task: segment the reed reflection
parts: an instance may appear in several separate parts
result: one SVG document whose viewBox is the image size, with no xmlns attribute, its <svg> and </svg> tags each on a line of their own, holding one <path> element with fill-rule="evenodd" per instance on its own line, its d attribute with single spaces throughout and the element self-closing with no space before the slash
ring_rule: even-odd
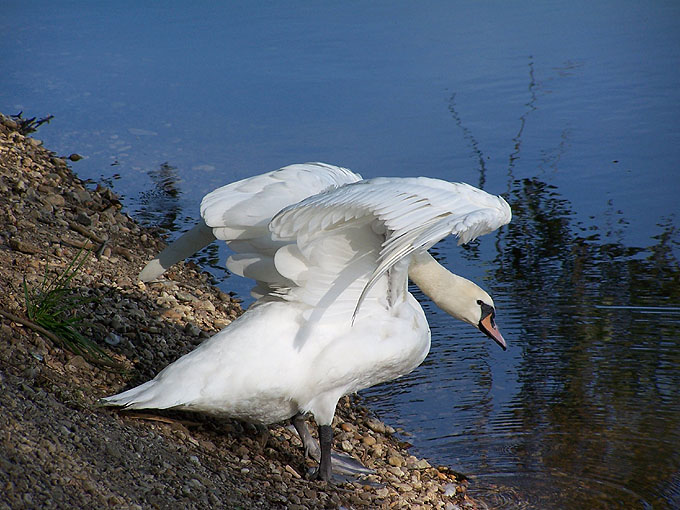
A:
<svg viewBox="0 0 680 510">
<path fill-rule="evenodd" d="M 678 246 L 678 232 L 671 218 L 660 223 L 654 244 L 646 248 L 632 247 L 603 238 L 596 225 L 586 228 L 575 222 L 569 205 L 553 186 L 533 178 L 513 181 L 508 199 L 513 211 L 513 221 L 500 235 L 494 278 L 511 297 L 525 333 L 518 339 L 524 354 L 518 371 L 521 389 L 512 408 L 513 422 L 521 424 L 519 440 L 526 443 L 523 450 L 541 452 L 528 458 L 532 470 L 554 470 L 588 479 L 607 480 L 638 494 L 658 508 L 670 508 L 676 504 L 680 466 L 680 393 L 671 389 L 680 387 L 680 268 L 673 249 Z"/>
<path fill-rule="evenodd" d="M 560 171 L 562 156 L 570 150 L 570 131 L 566 127 L 552 149 L 545 149 L 535 174 L 520 178 L 515 175 L 527 170 L 520 165 L 523 136 L 532 113 L 539 109 L 545 85 L 537 79 L 533 59 L 529 56 L 527 98 L 508 159 L 506 199 L 513 210 L 513 221 L 496 234 L 495 259 L 488 265 L 494 274 L 487 280 L 492 294 L 510 303 L 521 332 L 511 342 L 522 350 L 517 372 L 519 391 L 495 421 L 496 432 L 511 439 L 505 444 L 503 460 L 486 457 L 480 461 L 489 470 L 514 470 L 519 481 L 523 474 L 539 474 L 537 479 L 551 479 L 558 497 L 542 503 L 542 508 L 629 508 L 647 504 L 660 509 L 680 507 L 680 381 L 680 267 L 677 256 L 680 241 L 674 217 L 661 219 L 649 247 L 628 247 L 623 240 L 628 223 L 623 212 L 616 210 L 610 200 L 605 214 L 586 225 L 580 223 L 569 201 L 545 178 L 546 170 Z M 465 126 L 457 109 L 454 95 L 448 104 L 452 117 L 470 147 L 479 170 L 479 185 L 483 188 L 488 175 L 487 158 L 473 131 Z M 581 64 L 569 62 L 556 71 L 555 80 L 577 71 Z M 483 257 L 475 243 L 462 252 L 464 257 L 478 261 Z M 479 402 L 479 413 L 488 419 L 489 406 Z"/>
</svg>

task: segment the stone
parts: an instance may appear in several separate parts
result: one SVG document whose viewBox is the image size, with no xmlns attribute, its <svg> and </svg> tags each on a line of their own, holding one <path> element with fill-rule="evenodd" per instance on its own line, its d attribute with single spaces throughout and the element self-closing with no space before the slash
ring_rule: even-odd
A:
<svg viewBox="0 0 680 510">
<path fill-rule="evenodd" d="M 373 419 L 370 419 L 366 421 L 366 426 L 374 432 L 381 434 L 382 434 L 386 433 L 385 424 L 377 420 Z"/>
<path fill-rule="evenodd" d="M 196 325 L 192 323 L 187 323 L 185 327 L 184 328 L 185 333 L 189 335 L 194 337 L 198 337 L 201 333 L 201 329 Z"/>
<path fill-rule="evenodd" d="M 47 203 L 51 204 L 52 206 L 59 207 L 63 207 L 66 203 L 66 202 L 63 196 L 59 194 L 53 193 L 48 195 L 42 200 Z"/>
<path fill-rule="evenodd" d="M 26 254 L 37 254 L 40 250 L 38 247 L 28 242 L 18 239 L 12 238 L 9 240 L 9 244 L 12 249 Z"/>
<path fill-rule="evenodd" d="M 367 435 L 362 438 L 362 443 L 367 446 L 372 446 L 376 444 L 376 440 L 374 437 L 370 435 Z"/>
<path fill-rule="evenodd" d="M 85 226 L 89 226 L 92 225 L 92 221 L 90 217 L 86 214 L 82 212 L 81 212 L 76 215 L 75 221 L 80 224 Z"/>
<path fill-rule="evenodd" d="M 400 455 L 395 452 L 389 456 L 387 460 L 389 465 L 393 466 L 400 467 L 404 465 L 404 459 Z"/>
</svg>

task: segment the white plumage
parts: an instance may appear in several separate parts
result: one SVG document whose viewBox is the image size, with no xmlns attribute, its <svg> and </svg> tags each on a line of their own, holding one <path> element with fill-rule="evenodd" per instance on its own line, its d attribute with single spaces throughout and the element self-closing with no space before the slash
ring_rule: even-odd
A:
<svg viewBox="0 0 680 510">
<path fill-rule="evenodd" d="M 407 290 L 408 275 L 442 310 L 477 327 L 505 348 L 504 342 L 495 325 L 493 303 L 488 294 L 474 284 L 445 270 L 426 251 L 446 235 L 456 235 L 463 244 L 510 221 L 510 208 L 504 200 L 467 185 L 426 178 L 381 178 L 366 180 L 344 168 L 318 163 L 290 166 L 219 188 L 206 196 L 200 206 L 203 222 L 186 234 L 145 267 L 139 277 L 147 281 L 160 275 L 169 265 L 188 256 L 216 238 L 225 240 L 234 252 L 226 264 L 232 272 L 257 280 L 253 293 L 258 299 L 242 316 L 194 350 L 161 371 L 153 380 L 103 401 L 108 404 L 134 408 L 167 408 L 188 409 L 268 424 L 311 412 L 320 426 L 321 448 L 320 477 L 330 478 L 330 426 L 339 397 L 406 374 L 422 363 L 430 348 L 429 328 L 421 307 Z"/>
</svg>

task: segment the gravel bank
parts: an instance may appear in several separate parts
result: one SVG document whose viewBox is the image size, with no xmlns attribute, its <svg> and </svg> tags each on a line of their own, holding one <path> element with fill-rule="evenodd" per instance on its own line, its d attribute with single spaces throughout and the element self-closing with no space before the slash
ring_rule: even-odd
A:
<svg viewBox="0 0 680 510">
<path fill-rule="evenodd" d="M 0 431 L 0 509 L 37 508 L 264 508 L 312 509 L 317 508 L 483 508 L 465 495 L 466 482 L 445 467 L 433 467 L 425 460 L 411 456 L 390 427 L 377 420 L 355 397 L 341 400 L 335 422 L 335 448 L 349 452 L 377 471 L 370 486 L 356 483 L 333 486 L 304 479 L 309 463 L 304 459 L 297 435 L 284 425 L 271 426 L 266 436 L 247 424 L 184 413 L 125 413 L 96 406 L 97 399 L 144 381 L 226 325 L 242 312 L 237 300 L 208 284 L 208 277 L 191 264 L 179 264 L 168 272 L 163 282 L 146 285 L 136 279 L 137 273 L 164 245 L 154 230 L 142 228 L 125 214 L 116 195 L 106 187 L 89 188 L 73 174 L 65 160 L 44 148 L 39 140 L 21 135 L 13 119 L 0 115 L 0 345 L 0 390 L 3 396 Z M 29 287 L 39 286 L 45 275 L 53 275 L 65 269 L 83 246 L 93 251 L 70 284 L 78 294 L 89 299 L 77 311 L 86 318 L 82 332 L 106 351 L 124 370 L 112 370 L 66 350 L 32 327 L 24 309 L 23 278 Z"/>
</svg>

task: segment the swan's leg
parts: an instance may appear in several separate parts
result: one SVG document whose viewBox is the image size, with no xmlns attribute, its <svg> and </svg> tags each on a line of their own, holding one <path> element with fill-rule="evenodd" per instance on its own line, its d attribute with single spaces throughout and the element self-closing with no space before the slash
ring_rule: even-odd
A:
<svg viewBox="0 0 680 510">
<path fill-rule="evenodd" d="M 375 471 L 365 466 L 359 461 L 353 457 L 344 453 L 331 450 L 332 468 L 334 473 L 345 475 L 359 475 L 374 474 Z M 321 450 L 317 441 L 312 437 L 303 414 L 297 413 L 291 420 L 303 444 L 305 456 L 311 458 L 319 463 L 322 457 Z"/>
<path fill-rule="evenodd" d="M 332 437 L 332 425 L 319 425 L 318 429 L 321 453 L 321 458 L 318 471 L 318 477 L 322 480 L 327 481 L 331 481 L 332 475 L 331 449 Z"/>
<path fill-rule="evenodd" d="M 303 414 L 299 413 L 292 418 L 292 423 L 298 434 L 303 444 L 305 456 L 313 459 L 319 462 L 321 457 L 321 452 L 318 444 L 309 431 Z"/>
</svg>

